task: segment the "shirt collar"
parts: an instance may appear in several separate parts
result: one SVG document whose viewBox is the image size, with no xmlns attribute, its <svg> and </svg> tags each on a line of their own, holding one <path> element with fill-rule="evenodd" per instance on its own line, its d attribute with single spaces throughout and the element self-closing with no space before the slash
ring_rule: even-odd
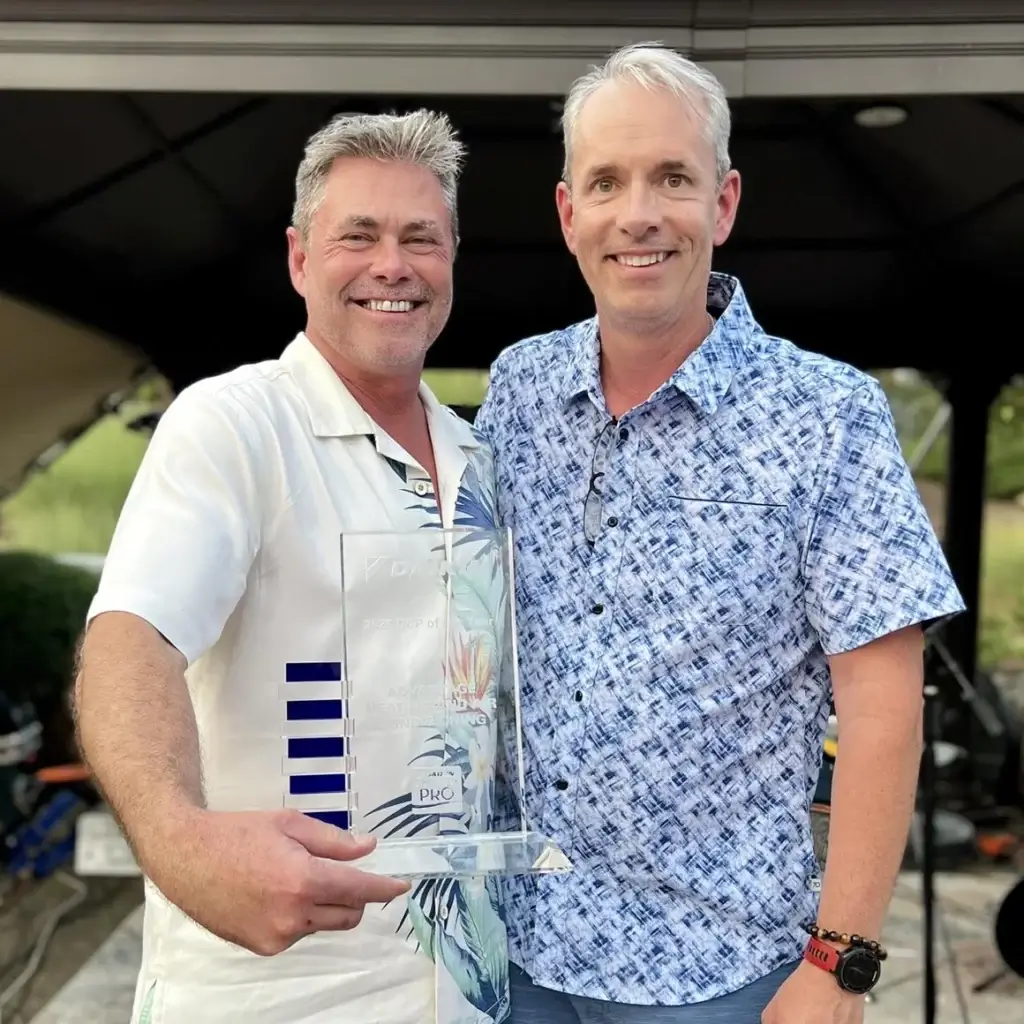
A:
<svg viewBox="0 0 1024 1024">
<path fill-rule="evenodd" d="M 753 316 L 739 280 L 729 275 L 711 273 L 707 291 L 707 308 L 716 318 L 715 326 L 709 335 L 675 372 L 659 391 L 672 388 L 686 395 L 705 413 L 714 413 L 727 392 L 735 373 L 745 361 L 748 339 L 761 329 Z M 564 403 L 585 392 L 596 398 L 601 396 L 598 323 L 595 317 L 577 325 L 571 334 L 569 362 L 561 393 Z"/>
<path fill-rule="evenodd" d="M 381 430 L 351 393 L 325 358 L 304 333 L 300 332 L 284 351 L 280 359 L 290 372 L 305 403 L 314 435 L 320 437 L 376 436 Z M 482 445 L 470 424 L 441 404 L 426 383 L 420 380 L 419 393 L 426 409 L 431 430 L 437 440 L 441 437 L 463 449 L 477 449 Z"/>
</svg>

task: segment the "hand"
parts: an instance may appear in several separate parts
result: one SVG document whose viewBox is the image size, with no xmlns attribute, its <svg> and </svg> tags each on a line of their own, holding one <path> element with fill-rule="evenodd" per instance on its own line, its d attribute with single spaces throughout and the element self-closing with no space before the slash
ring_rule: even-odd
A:
<svg viewBox="0 0 1024 1024">
<path fill-rule="evenodd" d="M 211 933 L 260 955 L 276 955 L 313 932 L 352 929 L 360 922 L 366 903 L 385 903 L 410 890 L 407 882 L 369 873 L 343 863 L 367 855 L 375 845 L 373 837 L 356 837 L 295 810 L 252 812 L 195 811 L 175 825 L 173 839 L 160 844 L 143 868 L 163 895 Z"/>
<path fill-rule="evenodd" d="M 762 1024 L 863 1024 L 865 997 L 851 994 L 840 989 L 834 976 L 810 963 L 802 962 L 781 986 L 762 1014 Z"/>
</svg>

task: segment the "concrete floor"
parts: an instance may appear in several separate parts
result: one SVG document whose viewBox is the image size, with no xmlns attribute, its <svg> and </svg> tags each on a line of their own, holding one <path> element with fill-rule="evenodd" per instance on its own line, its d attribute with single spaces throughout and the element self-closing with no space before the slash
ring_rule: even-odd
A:
<svg viewBox="0 0 1024 1024">
<path fill-rule="evenodd" d="M 91 1024 L 104 1024 L 108 1021 L 127 1022 L 127 1015 L 118 1015 L 116 991 L 121 979 L 116 980 L 94 960 L 98 949 L 108 937 L 125 949 L 124 921 L 142 901 L 142 884 L 139 878 L 97 878 L 79 879 L 69 875 L 58 874 L 22 890 L 4 893 L 0 907 L 0 992 L 5 991 L 25 969 L 40 936 L 54 912 L 80 895 L 73 886 L 80 886 L 82 899 L 57 922 L 52 938 L 46 946 L 37 971 L 11 1002 L 0 1009 L 0 1024 L 26 1024 L 74 979 L 95 977 L 108 978 L 105 984 L 109 992 L 94 1003 L 96 1010 L 90 1020 Z M 132 970 L 137 970 L 138 953 L 133 948 L 128 955 Z"/>
<path fill-rule="evenodd" d="M 57 932 L 37 975 L 15 1017 L 9 1013 L 0 1019 L 1 1024 L 128 1024 L 140 949 L 139 880 L 133 879 L 89 881 L 91 897 Z M 947 947 L 943 942 L 940 921 L 945 923 L 972 1024 L 1019 1024 L 1024 1021 L 1024 979 L 1010 975 L 983 993 L 971 993 L 971 987 L 1001 969 L 991 940 L 992 922 L 1001 898 L 1020 876 L 1012 871 L 941 874 L 936 881 L 940 912 L 936 927 L 936 956 L 938 991 L 937 1024 L 960 1024 L 964 1019 L 959 1010 Z M 923 1019 L 920 889 L 917 875 L 905 874 L 900 877 L 883 937 L 890 951 L 883 979 L 866 1011 L 866 1024 L 912 1024 Z M 53 882 L 49 903 L 66 898 L 67 890 Z"/>
<path fill-rule="evenodd" d="M 981 993 L 971 992 L 972 987 L 998 973 L 1003 967 L 991 938 L 995 914 L 1003 896 L 1020 878 L 1019 872 L 1005 871 L 941 873 L 936 880 L 937 909 L 934 952 L 936 971 L 937 1005 L 936 1024 L 960 1024 L 965 1020 L 957 998 L 955 981 L 958 977 L 971 1024 L 1021 1024 L 1024 1020 L 1024 979 L 1010 974 Z M 912 1024 L 923 1019 L 922 909 L 918 874 L 900 875 L 882 940 L 890 952 L 883 977 L 875 991 L 875 1000 L 866 1008 L 865 1024 Z M 950 942 L 943 939 L 943 923 Z"/>
</svg>

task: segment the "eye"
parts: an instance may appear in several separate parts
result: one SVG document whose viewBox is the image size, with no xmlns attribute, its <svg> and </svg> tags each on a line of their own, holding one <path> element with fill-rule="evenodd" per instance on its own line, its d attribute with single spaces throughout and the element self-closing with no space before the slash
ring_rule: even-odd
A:
<svg viewBox="0 0 1024 1024">
<path fill-rule="evenodd" d="M 671 173 L 666 176 L 665 181 L 666 185 L 671 189 L 680 188 L 685 184 L 687 180 L 684 175 L 677 173 Z"/>
<path fill-rule="evenodd" d="M 595 182 L 593 187 L 595 191 L 606 194 L 610 192 L 614 186 L 613 180 L 608 178 L 602 178 Z"/>
<path fill-rule="evenodd" d="M 372 242 L 372 238 L 368 235 L 364 233 L 349 232 L 342 236 L 343 241 L 350 244 L 367 244 Z"/>
<path fill-rule="evenodd" d="M 408 245 L 421 248 L 424 247 L 430 247 L 437 244 L 434 238 L 427 236 L 417 236 L 406 240 Z"/>
</svg>

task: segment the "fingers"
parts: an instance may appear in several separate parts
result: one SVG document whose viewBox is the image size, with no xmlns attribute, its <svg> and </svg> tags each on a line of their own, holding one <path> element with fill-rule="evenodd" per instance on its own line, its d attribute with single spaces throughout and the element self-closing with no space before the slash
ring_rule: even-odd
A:
<svg viewBox="0 0 1024 1024">
<path fill-rule="evenodd" d="M 282 817 L 282 831 L 292 839 L 301 844 L 312 856 L 341 861 L 353 860 L 364 856 L 373 850 L 376 840 L 371 836 L 354 835 L 334 826 L 298 811 L 285 813 Z"/>
<path fill-rule="evenodd" d="M 315 903 L 322 906 L 337 906 L 360 909 L 368 903 L 387 903 L 409 891 L 411 885 L 406 881 L 362 871 L 356 868 L 324 860 L 313 860 L 311 889 Z"/>
<path fill-rule="evenodd" d="M 408 892 L 410 887 L 408 882 L 359 870 L 337 862 L 357 859 L 371 852 L 377 840 L 370 836 L 356 836 L 301 813 L 284 817 L 282 827 L 283 832 L 304 847 L 311 856 L 310 894 L 314 903 L 321 906 L 361 910 L 369 902 L 386 903 Z"/>
</svg>

